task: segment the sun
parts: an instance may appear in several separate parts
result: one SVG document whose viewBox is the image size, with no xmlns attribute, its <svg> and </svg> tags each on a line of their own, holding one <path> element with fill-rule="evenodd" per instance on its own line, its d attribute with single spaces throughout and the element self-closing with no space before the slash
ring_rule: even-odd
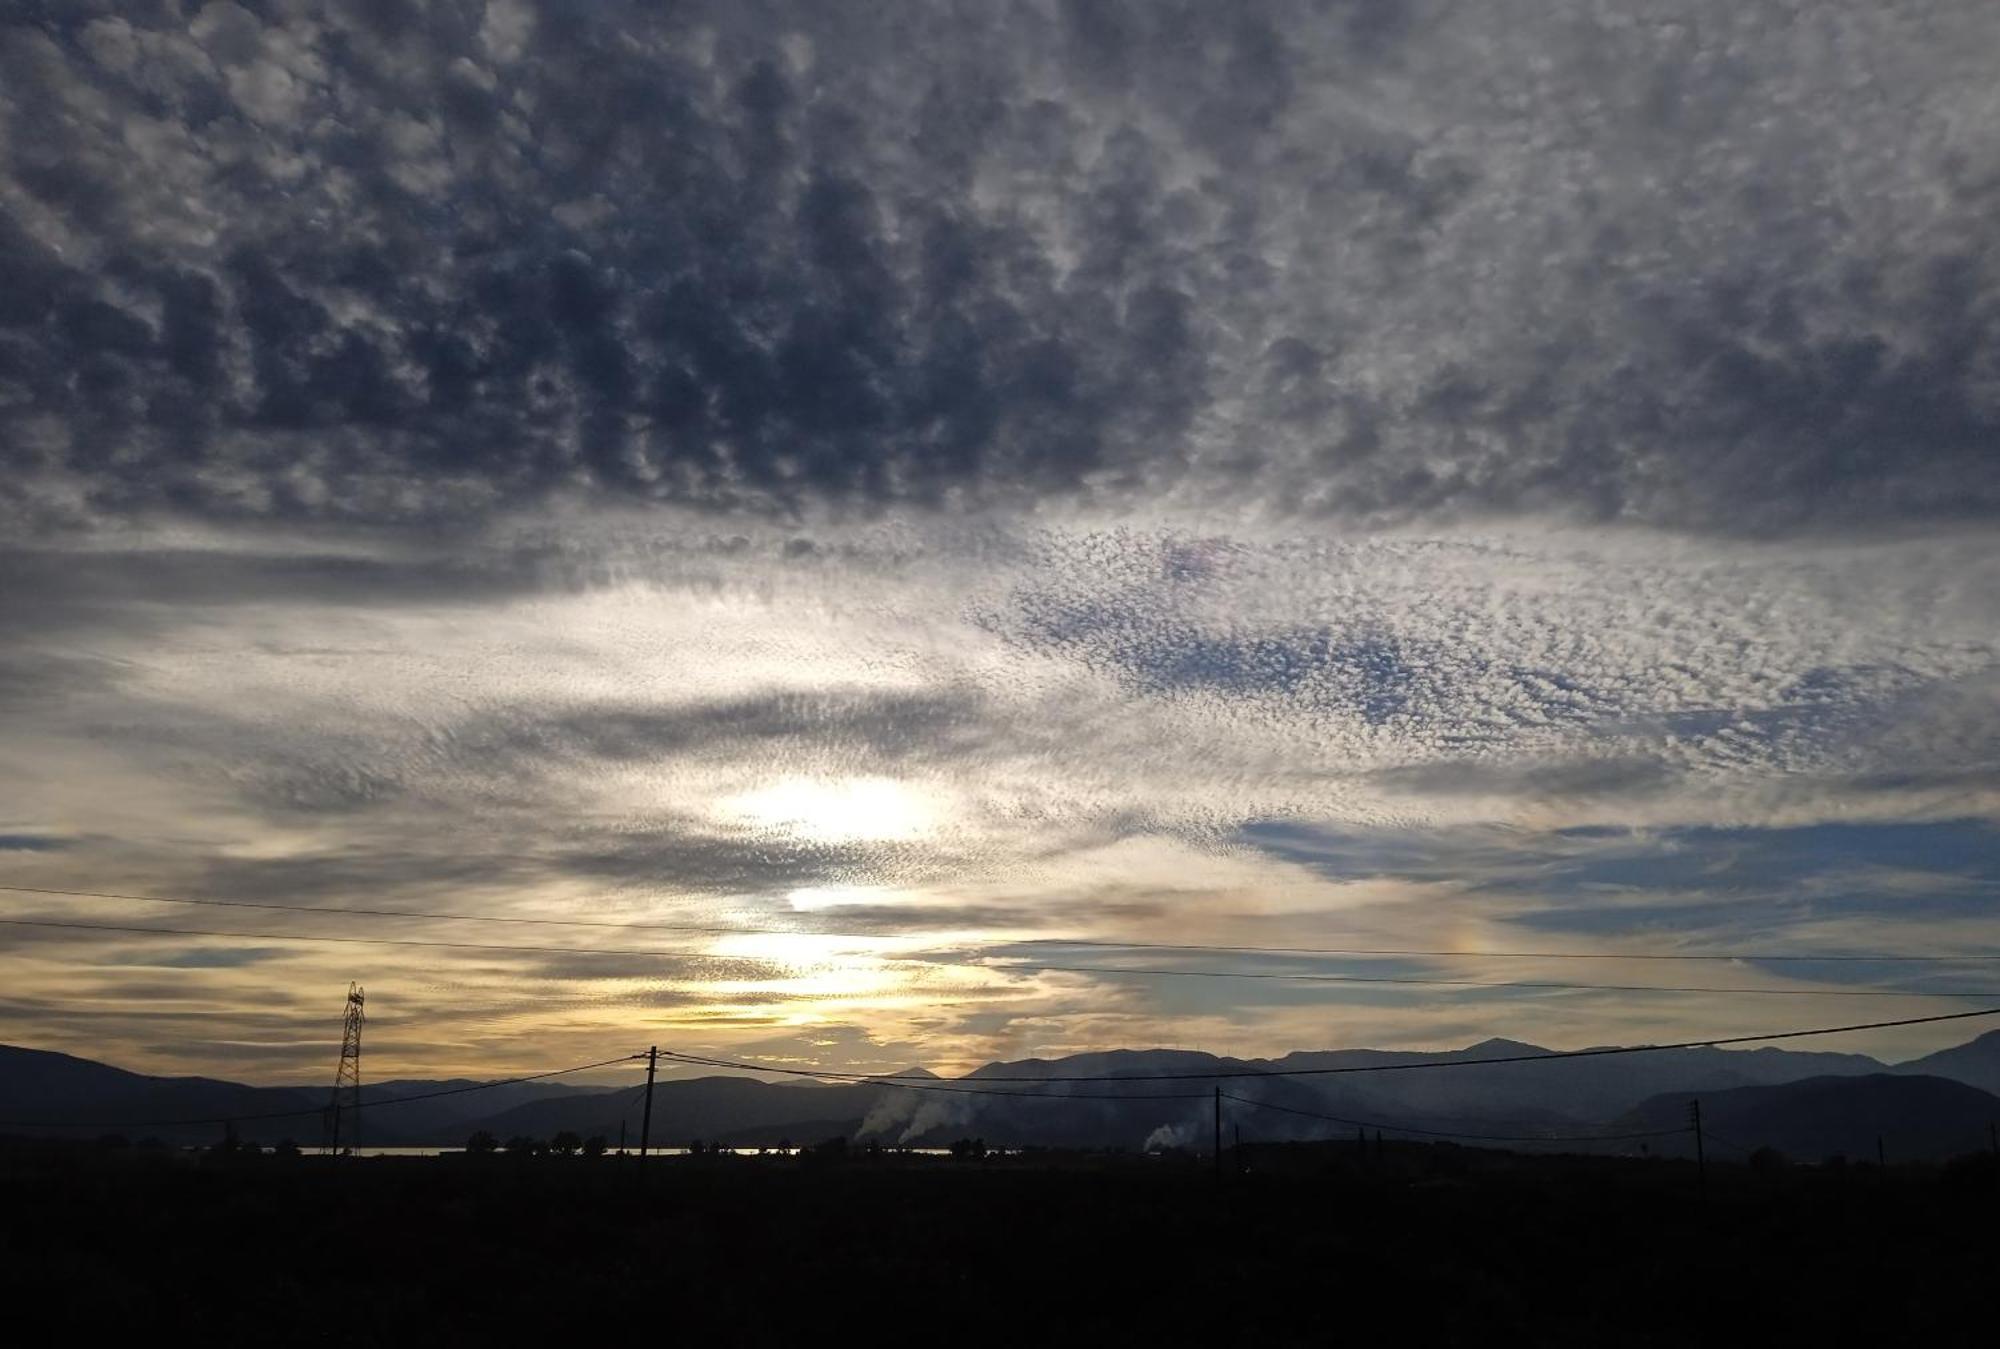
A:
<svg viewBox="0 0 2000 1349">
<path fill-rule="evenodd" d="M 847 777 L 831 779 L 787 777 L 761 788 L 729 798 L 722 803 L 725 814 L 737 822 L 761 830 L 783 832 L 802 839 L 825 843 L 900 841 L 919 839 L 936 831 L 942 814 L 936 800 L 892 779 L 877 777 Z"/>
</svg>

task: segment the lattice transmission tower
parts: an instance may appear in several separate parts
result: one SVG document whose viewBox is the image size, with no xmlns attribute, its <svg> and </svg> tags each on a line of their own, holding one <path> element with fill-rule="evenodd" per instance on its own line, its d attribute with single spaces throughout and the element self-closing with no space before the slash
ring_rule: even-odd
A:
<svg viewBox="0 0 2000 1349">
<path fill-rule="evenodd" d="M 345 1124 L 346 1145 L 350 1152 L 358 1144 L 360 1135 L 360 1073 L 361 1039 L 364 1022 L 364 993 L 359 983 L 351 983 L 346 1000 L 342 1045 L 330 1102 L 325 1115 L 325 1132 L 322 1149 L 324 1155 L 340 1155 Z"/>
</svg>

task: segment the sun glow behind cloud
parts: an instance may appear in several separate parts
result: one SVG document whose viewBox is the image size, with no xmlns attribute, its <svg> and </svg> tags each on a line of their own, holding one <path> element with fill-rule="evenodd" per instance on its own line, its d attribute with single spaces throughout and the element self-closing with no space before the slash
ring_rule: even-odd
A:
<svg viewBox="0 0 2000 1349">
<path fill-rule="evenodd" d="M 895 780 L 877 777 L 849 777 L 827 780 L 790 776 L 767 786 L 729 798 L 720 804 L 724 818 L 761 831 L 775 831 L 813 842 L 840 843 L 916 841 L 935 833 L 942 823 L 944 809 L 936 798 Z"/>
</svg>

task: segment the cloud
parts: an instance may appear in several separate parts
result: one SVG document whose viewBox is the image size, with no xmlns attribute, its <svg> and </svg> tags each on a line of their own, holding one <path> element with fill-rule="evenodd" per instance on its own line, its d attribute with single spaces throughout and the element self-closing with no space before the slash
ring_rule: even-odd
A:
<svg viewBox="0 0 2000 1349">
<path fill-rule="evenodd" d="M 840 1054 L 880 1067 L 1194 1036 L 1262 1050 L 1319 1043 L 1329 994 L 996 971 L 981 952 L 1064 936 L 1484 944 L 1662 931 L 1720 941 L 1772 903 L 1829 943 L 1881 930 L 1966 936 L 1977 865 L 1912 866 L 1896 829 L 1933 842 L 2000 814 L 1995 319 L 1989 5 L 1542 4 L 1529 16 L 1484 3 L 918 3 L 866 14 L 801 4 L 244 3 L 41 7 L 0 29 L 0 772 L 22 804 L 0 821 L 9 871 L 54 885 L 364 907 L 865 932 L 847 946 L 749 951 L 691 940 L 685 965 L 526 953 L 299 951 L 285 973 L 339 992 L 362 960 L 415 1071 L 505 1060 L 522 1031 L 591 1059 L 606 1023 Z M 255 964 L 117 980 L 134 947 L 15 931 L 6 940 L 50 1034 L 88 1045 L 126 988 L 218 1046 L 297 1042 L 261 1002 Z M 1475 999 L 1367 993 L 1341 1005 L 1381 1036 L 1484 1035 Z M 1587 998 L 1541 1012 L 1585 1040 L 1647 1023 L 1653 1005 Z M 1760 859 L 1758 885 L 1687 872 L 1693 854 Z M 1813 857 L 1857 837 L 1876 862 L 1831 872 Z M 397 930 L 445 940 L 466 929 L 412 918 Z"/>
<path fill-rule="evenodd" d="M 69 840 L 59 837 L 25 833 L 0 833 L 0 851 L 39 852 L 58 850 L 69 846 Z"/>
<path fill-rule="evenodd" d="M 1772 24 L 1710 0 L 1626 10 L 1551 5 L 1526 23 L 1479 5 L 1270 4 L 922 6 L 879 17 L 805 7 L 474 4 L 360 10 L 314 5 L 76 13 L 14 24 L 1 45 L 11 157 L 0 173 L 0 403 L 9 422 L 6 494 L 18 523 L 43 528 L 165 513 L 211 519 L 429 523 L 571 498 L 759 512 L 1230 499 L 1269 517 L 1391 523 L 1539 512 L 1763 535 L 1989 519 L 1998 503 L 1980 470 L 1995 434 L 1991 154 L 1974 135 L 1994 15 L 1970 2 L 1917 19 L 1869 5 L 1819 5 Z"/>
<path fill-rule="evenodd" d="M 223 969 L 254 965 L 290 954 L 286 948 L 266 947 L 236 947 L 232 948 L 191 948 L 176 952 L 156 952 L 127 959 L 124 963 L 182 969 Z"/>
</svg>

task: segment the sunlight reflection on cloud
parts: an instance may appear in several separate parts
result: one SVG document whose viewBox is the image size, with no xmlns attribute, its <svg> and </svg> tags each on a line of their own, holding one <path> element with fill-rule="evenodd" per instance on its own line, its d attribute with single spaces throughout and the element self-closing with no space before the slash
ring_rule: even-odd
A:
<svg viewBox="0 0 2000 1349">
<path fill-rule="evenodd" d="M 898 782 L 882 778 L 844 778 L 827 781 L 793 777 L 722 802 L 724 818 L 765 830 L 775 830 L 826 843 L 906 841 L 921 838 L 937 830 L 943 811 L 934 800 Z"/>
</svg>

